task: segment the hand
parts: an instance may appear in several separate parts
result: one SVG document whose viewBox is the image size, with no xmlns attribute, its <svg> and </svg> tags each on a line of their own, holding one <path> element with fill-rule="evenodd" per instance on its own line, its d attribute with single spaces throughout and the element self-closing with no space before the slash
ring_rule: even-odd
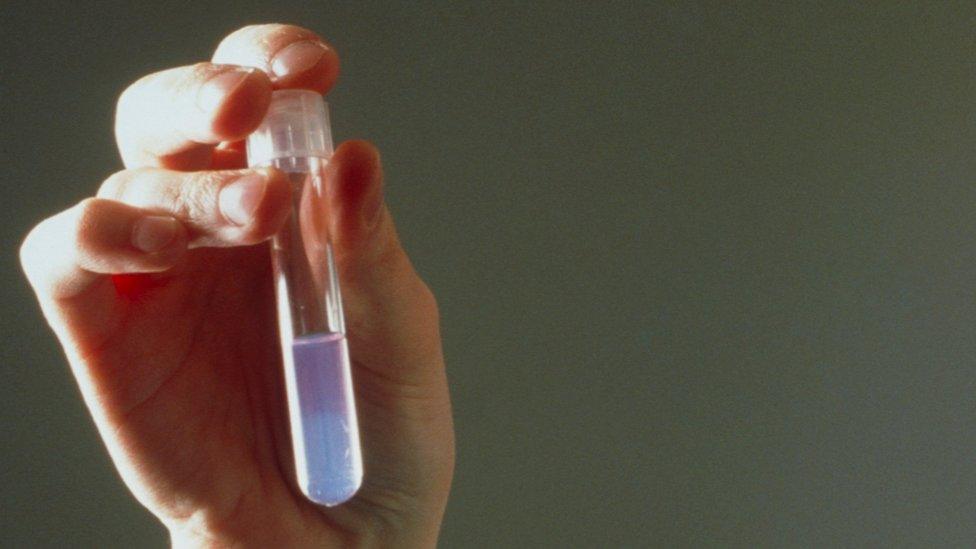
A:
<svg viewBox="0 0 976 549">
<path fill-rule="evenodd" d="M 382 198 L 382 175 L 378 153 L 368 142 L 346 142 L 338 148 L 326 171 L 331 210 L 321 213 L 330 225 L 342 284 L 365 466 L 364 484 L 355 498 L 336 508 L 322 508 L 303 498 L 294 482 L 267 241 L 289 215 L 290 188 L 283 174 L 271 169 L 247 170 L 240 141 L 260 123 L 274 88 L 301 88 L 327 92 L 338 75 L 338 55 L 310 31 L 282 24 L 241 28 L 222 40 L 211 62 L 163 71 L 138 80 L 122 94 L 117 107 L 116 137 L 127 170 L 111 175 L 93 197 L 38 224 L 20 249 L 22 263 L 46 316 L 64 348 L 83 395 L 120 475 L 138 500 L 167 526 L 176 545 L 235 545 L 271 547 L 371 545 L 424 546 L 435 545 L 453 472 L 454 440 L 435 299 L 413 269 L 397 239 L 394 224 Z"/>
</svg>

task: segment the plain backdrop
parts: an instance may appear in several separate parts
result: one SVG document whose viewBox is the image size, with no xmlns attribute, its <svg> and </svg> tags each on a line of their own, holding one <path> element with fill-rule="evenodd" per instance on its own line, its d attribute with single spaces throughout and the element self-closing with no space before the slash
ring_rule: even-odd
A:
<svg viewBox="0 0 976 549">
<path fill-rule="evenodd" d="M 383 150 L 390 203 L 413 261 L 439 297 L 458 433 L 458 466 L 442 536 L 443 547 L 823 546 L 971 546 L 976 538 L 976 367 L 976 201 L 973 104 L 976 99 L 976 10 L 972 3 L 656 2 L 8 2 L 0 10 L 0 169 L 2 173 L 2 336 L 0 351 L 0 546 L 164 547 L 165 530 L 129 495 L 107 457 L 52 333 L 45 326 L 17 264 L 19 242 L 34 223 L 90 194 L 120 164 L 111 132 L 116 97 L 129 83 L 148 72 L 207 59 L 222 36 L 245 24 L 276 21 L 305 25 L 331 40 L 342 56 L 342 79 L 330 97 L 337 139 L 370 138 Z"/>
</svg>

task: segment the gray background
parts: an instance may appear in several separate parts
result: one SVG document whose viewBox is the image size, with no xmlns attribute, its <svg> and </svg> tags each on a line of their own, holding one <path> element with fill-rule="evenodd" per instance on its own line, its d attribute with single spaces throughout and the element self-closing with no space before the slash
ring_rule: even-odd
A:
<svg viewBox="0 0 976 549">
<path fill-rule="evenodd" d="M 976 539 L 975 337 L 976 205 L 973 104 L 976 99 L 976 11 L 971 2 L 892 2 L 832 9 L 810 3 L 536 3 L 312 3 L 267 1 L 218 4 L 158 2 L 58 4 L 7 2 L 2 17 L 2 281 L 0 545 L 165 546 L 165 531 L 129 495 L 108 460 L 53 337 L 44 325 L 16 264 L 18 242 L 35 221 L 88 195 L 119 163 L 111 133 L 115 97 L 129 82 L 148 72 L 205 59 L 222 36 L 245 23 L 279 21 L 303 24 L 331 39 L 343 57 L 343 77 L 331 97 L 337 138 L 373 138 L 384 152 L 390 201 L 413 259 L 439 296 L 456 413 L 459 461 L 442 538 L 444 547 L 971 545 Z"/>
</svg>

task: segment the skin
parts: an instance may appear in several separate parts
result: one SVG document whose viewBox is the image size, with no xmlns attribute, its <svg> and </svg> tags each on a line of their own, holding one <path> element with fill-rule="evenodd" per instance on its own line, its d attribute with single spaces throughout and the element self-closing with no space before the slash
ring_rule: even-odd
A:
<svg viewBox="0 0 976 549">
<path fill-rule="evenodd" d="M 94 196 L 37 224 L 21 247 L 21 261 L 45 315 L 62 344 L 87 405 L 116 467 L 135 497 L 167 526 L 175 546 L 242 547 L 435 546 L 454 467 L 454 437 L 435 299 L 402 250 L 382 192 L 383 178 L 378 150 L 364 140 L 341 144 L 324 173 L 329 194 L 316 219 L 330 230 L 339 264 L 366 471 L 362 488 L 351 501 L 331 509 L 306 501 L 295 485 L 275 312 L 268 241 L 288 216 L 291 190 L 283 174 L 272 169 L 247 170 L 241 140 L 261 122 L 273 89 L 297 88 L 328 92 L 338 76 L 338 54 L 311 31 L 288 25 L 257 25 L 237 30 L 222 40 L 211 61 L 155 73 L 133 83 L 119 99 L 116 121 L 117 142 L 127 169 L 108 178 Z"/>
</svg>

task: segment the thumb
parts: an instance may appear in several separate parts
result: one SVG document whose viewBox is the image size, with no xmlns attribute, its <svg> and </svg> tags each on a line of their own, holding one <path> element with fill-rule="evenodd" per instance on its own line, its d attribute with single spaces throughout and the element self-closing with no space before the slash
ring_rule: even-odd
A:
<svg viewBox="0 0 976 549">
<path fill-rule="evenodd" d="M 385 383 L 385 389 L 397 392 L 407 391 L 409 397 L 427 399 L 447 396 L 436 302 L 431 292 L 417 274 L 401 245 L 391 216 L 383 201 L 383 177 L 379 153 L 373 145 L 364 141 L 348 141 L 336 150 L 325 171 L 331 235 L 335 250 L 353 360 Z"/>
<path fill-rule="evenodd" d="M 393 512 L 394 516 L 414 516 L 411 509 L 426 508 L 431 512 L 424 513 L 417 532 L 436 532 L 446 504 L 454 463 L 454 438 L 449 396 L 439 331 L 438 308 L 431 292 L 415 272 L 398 239 L 392 218 L 383 201 L 383 180 L 379 154 L 371 144 L 361 141 L 345 142 L 335 152 L 324 173 L 329 216 L 328 221 L 337 260 L 347 323 L 347 331 L 364 452 L 366 474 L 361 499 Z M 423 543 L 435 545 L 429 538 Z"/>
</svg>

